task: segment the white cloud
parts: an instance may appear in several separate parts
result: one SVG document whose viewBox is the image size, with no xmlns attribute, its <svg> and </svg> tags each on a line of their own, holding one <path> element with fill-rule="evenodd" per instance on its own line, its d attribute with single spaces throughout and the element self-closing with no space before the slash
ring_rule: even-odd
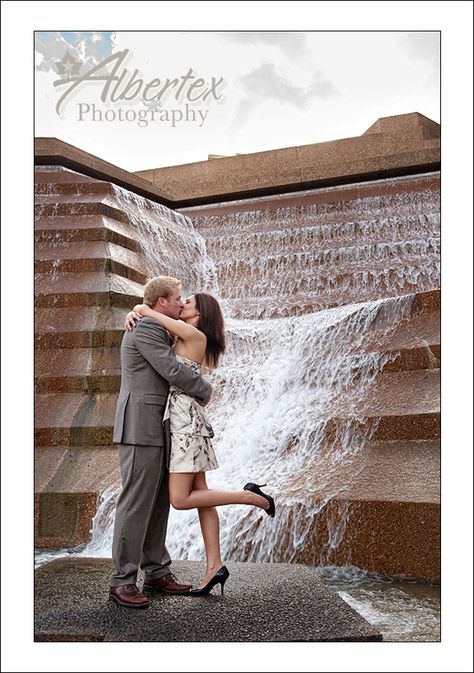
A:
<svg viewBox="0 0 474 673">
<path fill-rule="evenodd" d="M 266 45 L 275 47 L 283 52 L 285 56 L 292 58 L 310 57 L 311 53 L 308 48 L 305 34 L 301 32 L 291 32 L 272 31 L 268 32 L 243 32 L 221 33 L 226 40 L 248 46 L 251 45 L 259 46 Z"/>
<path fill-rule="evenodd" d="M 203 160 L 210 154 L 230 154 L 261 151 L 360 135 L 380 117 L 416 111 L 439 121 L 439 91 L 427 77 L 439 70 L 433 35 L 386 32 L 251 32 L 247 33 L 120 31 L 113 34 L 90 33 L 52 34 L 38 43 L 38 69 L 36 79 L 36 135 L 57 137 L 131 171 Z M 210 81 L 212 77 L 224 77 L 223 100 L 208 105 L 205 123 L 182 122 L 173 127 L 168 123 L 156 121 L 141 129 L 134 121 L 78 121 L 78 100 L 101 107 L 99 85 L 87 85 L 65 109 L 62 120 L 54 110 L 60 93 L 52 84 L 58 76 L 52 68 L 53 61 L 63 58 L 65 48 L 71 49 L 72 56 L 95 63 L 111 52 L 130 49 L 129 72 L 136 68 L 146 83 L 155 77 L 163 80 L 182 77 L 191 67 L 195 76 Z M 164 107 L 173 107 L 171 96 Z"/>
<path fill-rule="evenodd" d="M 410 32 L 404 34 L 402 38 L 406 45 L 409 54 L 426 62 L 431 69 L 438 70 L 440 61 L 440 32 Z"/>
<path fill-rule="evenodd" d="M 230 129 L 235 130 L 243 126 L 259 106 L 264 102 L 274 101 L 278 104 L 292 106 L 304 110 L 310 107 L 316 99 L 323 99 L 339 94 L 331 82 L 323 78 L 320 72 L 314 72 L 308 85 L 299 84 L 280 73 L 272 62 L 261 64 L 253 70 L 239 78 L 237 83 L 244 91 Z"/>
</svg>

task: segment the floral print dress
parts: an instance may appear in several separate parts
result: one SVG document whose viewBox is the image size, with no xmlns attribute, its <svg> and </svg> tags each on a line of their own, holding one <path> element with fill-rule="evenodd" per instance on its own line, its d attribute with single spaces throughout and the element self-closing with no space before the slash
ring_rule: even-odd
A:
<svg viewBox="0 0 474 673">
<path fill-rule="evenodd" d="M 207 420 L 201 406 L 191 397 L 171 385 L 169 389 L 167 404 L 163 419 L 170 418 L 171 447 L 169 465 L 169 472 L 183 473 L 209 471 L 218 468 L 218 462 L 212 446 L 211 439 L 214 435 L 213 429 Z M 176 355 L 177 359 L 192 368 L 194 372 L 201 373 L 201 368 L 199 364 L 182 356 Z"/>
</svg>

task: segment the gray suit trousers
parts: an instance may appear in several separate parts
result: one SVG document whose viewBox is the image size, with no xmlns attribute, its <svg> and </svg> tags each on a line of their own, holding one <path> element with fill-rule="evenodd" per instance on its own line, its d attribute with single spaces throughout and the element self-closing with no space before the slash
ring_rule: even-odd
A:
<svg viewBox="0 0 474 673">
<path fill-rule="evenodd" d="M 112 554 L 115 571 L 110 582 L 110 586 L 116 586 L 136 583 L 139 566 L 144 572 L 146 578 L 159 578 L 168 573 L 171 560 L 165 545 L 165 539 L 169 513 L 168 474 L 164 465 L 164 447 L 118 444 L 122 482 L 122 490 L 117 503 Z"/>
</svg>

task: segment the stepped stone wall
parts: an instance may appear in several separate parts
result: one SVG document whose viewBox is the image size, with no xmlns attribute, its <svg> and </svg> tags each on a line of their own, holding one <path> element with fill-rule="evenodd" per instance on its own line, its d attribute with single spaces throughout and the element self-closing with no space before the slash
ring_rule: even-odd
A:
<svg viewBox="0 0 474 673">
<path fill-rule="evenodd" d="M 385 340 L 374 334 L 373 349 L 396 354 L 380 375 L 370 399 L 364 401 L 361 414 L 381 419 L 376 434 L 359 458 L 365 467 L 344 497 L 353 511 L 343 541 L 327 562 L 350 562 L 369 570 L 429 579 L 439 579 L 439 373 L 440 369 L 438 249 L 439 205 L 433 196 L 439 193 L 439 127 L 417 114 L 379 120 L 361 138 L 335 142 L 332 165 L 328 148 L 321 148 L 323 163 L 311 162 L 302 147 L 278 151 L 283 173 L 271 174 L 255 154 L 246 185 L 241 157 L 208 161 L 215 178 L 196 183 L 197 164 L 153 171 L 152 179 L 174 170 L 174 179 L 158 185 L 129 174 L 128 188 L 179 209 L 191 218 L 205 238 L 210 255 L 216 262 L 220 287 L 236 317 L 265 318 L 294 315 L 351 302 L 405 294 L 416 294 L 410 317 Z M 127 174 L 114 166 L 106 180 L 107 164 L 74 148 L 72 160 L 61 141 L 39 139 L 36 174 L 35 376 L 36 394 L 35 437 L 36 546 L 46 548 L 70 546 L 87 540 L 99 493 L 119 478 L 118 460 L 112 441 L 112 426 L 120 379 L 120 348 L 125 310 L 142 298 L 146 262 L 127 216 L 115 201 L 112 183 L 127 187 Z M 292 194 L 278 194 L 279 188 L 290 184 L 285 173 L 294 156 L 302 162 L 291 186 L 300 188 Z M 335 170 L 338 146 L 340 163 L 350 166 L 337 187 L 322 187 L 321 180 L 338 179 Z M 333 513 L 331 502 L 315 524 L 315 539 L 319 539 Z M 278 311 L 268 303 L 268 286 L 279 292 Z M 357 203 L 378 203 L 373 213 L 358 212 Z M 216 177 L 222 162 L 234 162 L 235 174 L 220 170 L 220 183 Z M 311 563 L 316 552 L 309 544 L 299 561 Z M 255 197 L 256 190 L 274 189 L 274 195 Z M 342 161 L 349 151 L 352 142 L 353 164 Z M 315 490 L 305 496 L 318 500 L 325 495 Z M 312 176 L 299 169 L 304 162 L 313 170 Z M 253 185 L 253 197 L 240 198 Z M 80 174 L 63 170 L 61 165 L 79 170 Z M 188 194 L 195 203 L 183 208 Z M 230 189 L 219 201 L 224 183 Z M 365 159 L 355 156 L 365 146 Z M 261 180 L 253 181 L 258 166 Z M 386 178 L 371 182 L 369 175 Z M 255 301 L 249 293 L 257 286 Z M 336 224 L 339 235 L 331 239 Z M 350 219 L 352 228 L 342 226 Z"/>
</svg>

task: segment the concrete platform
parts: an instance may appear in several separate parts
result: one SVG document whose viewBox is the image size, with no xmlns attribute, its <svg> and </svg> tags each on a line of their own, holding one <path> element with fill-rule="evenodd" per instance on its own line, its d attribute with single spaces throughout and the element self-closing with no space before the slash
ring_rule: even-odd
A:
<svg viewBox="0 0 474 673">
<path fill-rule="evenodd" d="M 218 587 L 208 597 L 177 596 L 150 594 L 151 605 L 146 610 L 133 610 L 121 607 L 108 599 L 108 584 L 112 568 L 110 559 L 75 558 L 57 560 L 38 569 L 35 574 L 35 641 L 74 641 L 211 642 L 249 642 L 382 641 L 381 634 L 339 597 L 335 591 L 323 585 L 308 566 L 275 564 L 227 563 L 230 573 L 223 598 Z M 205 564 L 191 561 L 174 561 L 171 567 L 179 578 L 198 584 Z"/>
</svg>

